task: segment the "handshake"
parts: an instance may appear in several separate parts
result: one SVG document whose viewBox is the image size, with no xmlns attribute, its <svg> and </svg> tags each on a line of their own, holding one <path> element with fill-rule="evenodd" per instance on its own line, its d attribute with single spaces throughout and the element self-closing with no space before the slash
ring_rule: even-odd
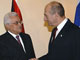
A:
<svg viewBox="0 0 80 60">
<path fill-rule="evenodd" d="M 32 59 L 28 59 L 31 60 L 40 60 L 37 58 L 30 58 Z"/>
</svg>

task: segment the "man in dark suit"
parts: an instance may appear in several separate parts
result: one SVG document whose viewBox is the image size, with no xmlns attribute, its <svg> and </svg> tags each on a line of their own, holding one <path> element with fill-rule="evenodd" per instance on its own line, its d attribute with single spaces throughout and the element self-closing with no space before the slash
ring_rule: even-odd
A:
<svg viewBox="0 0 80 60">
<path fill-rule="evenodd" d="M 49 44 L 49 50 L 47 54 L 39 58 L 39 60 L 80 60 L 80 31 L 79 27 L 78 27 L 72 23 L 69 19 L 65 17 L 65 11 L 61 3 L 54 1 L 52 2 L 51 2 L 45 7 L 44 16 L 45 19 L 43 20 L 47 21 L 50 26 L 55 26 L 55 27 L 52 32 Z M 57 27 L 57 31 L 55 33 L 55 30 Z M 55 34 L 55 37 L 53 37 L 54 35 Z"/>
<path fill-rule="evenodd" d="M 4 34 L 0 36 L 0 60 L 33 60 L 35 57 L 35 55 L 32 43 L 31 39 L 29 35 L 21 32 L 22 28 L 22 24 L 21 26 L 22 23 L 20 19 L 17 14 L 18 13 L 12 12 L 8 13 L 7 13 L 4 18 L 4 25 L 6 30 L 6 34 L 5 32 Z"/>
</svg>

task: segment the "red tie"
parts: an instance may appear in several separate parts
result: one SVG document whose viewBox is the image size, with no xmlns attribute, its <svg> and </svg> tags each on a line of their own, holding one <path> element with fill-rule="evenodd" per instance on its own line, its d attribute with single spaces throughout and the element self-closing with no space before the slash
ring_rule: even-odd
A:
<svg viewBox="0 0 80 60">
<path fill-rule="evenodd" d="M 18 34 L 16 37 L 19 44 L 21 45 L 21 44 Z"/>
<path fill-rule="evenodd" d="M 23 49 L 25 51 L 21 43 L 18 35 L 16 37 L 17 41 L 19 44 Z"/>
<path fill-rule="evenodd" d="M 57 27 L 54 29 L 53 36 L 53 42 L 55 39 L 56 31 L 58 30 Z"/>
</svg>

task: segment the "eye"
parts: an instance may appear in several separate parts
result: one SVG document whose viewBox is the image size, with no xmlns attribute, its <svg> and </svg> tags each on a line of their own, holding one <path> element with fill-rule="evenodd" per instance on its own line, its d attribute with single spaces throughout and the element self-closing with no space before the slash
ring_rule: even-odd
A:
<svg viewBox="0 0 80 60">
<path fill-rule="evenodd" d="M 16 26 L 19 22 L 17 21 L 15 22 Z"/>
<path fill-rule="evenodd" d="M 19 23 L 22 24 L 22 21 L 17 21 L 11 24 L 13 24 L 18 25 Z"/>
</svg>

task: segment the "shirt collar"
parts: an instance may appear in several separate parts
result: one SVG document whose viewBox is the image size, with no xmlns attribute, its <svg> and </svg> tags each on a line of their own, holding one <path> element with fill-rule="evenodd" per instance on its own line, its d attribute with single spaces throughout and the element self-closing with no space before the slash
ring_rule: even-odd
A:
<svg viewBox="0 0 80 60">
<path fill-rule="evenodd" d="M 8 31 L 15 39 L 17 35 L 12 33 L 13 32 Z M 18 35 L 19 35 L 19 34 L 18 33 Z"/>
<path fill-rule="evenodd" d="M 57 27 L 58 30 L 60 31 L 64 26 L 68 20 L 66 17 Z"/>
</svg>

